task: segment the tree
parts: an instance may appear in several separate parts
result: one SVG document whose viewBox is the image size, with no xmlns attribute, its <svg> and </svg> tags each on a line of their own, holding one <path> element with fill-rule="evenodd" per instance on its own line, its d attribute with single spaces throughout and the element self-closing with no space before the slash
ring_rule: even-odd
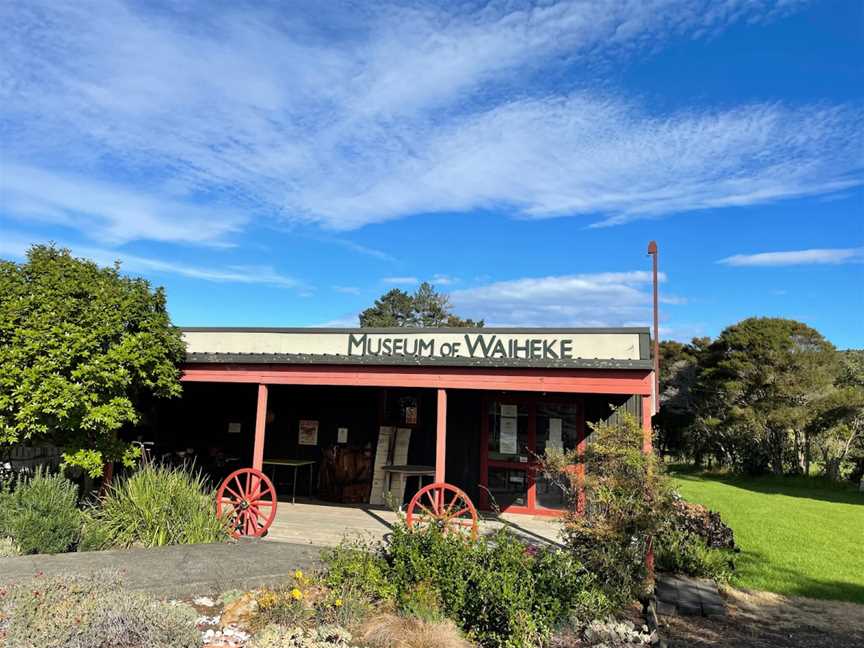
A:
<svg viewBox="0 0 864 648">
<path fill-rule="evenodd" d="M 686 433 L 693 425 L 695 405 L 699 394 L 694 391 L 698 374 L 701 355 L 710 343 L 709 338 L 694 338 L 691 343 L 687 344 L 669 340 L 660 342 L 660 397 L 661 407 L 653 423 L 659 429 L 658 450 L 662 454 L 682 455 L 692 449 L 688 446 L 694 439 Z"/>
<path fill-rule="evenodd" d="M 64 465 L 83 467 L 91 476 L 99 476 L 104 463 L 121 459 L 128 463 L 134 458 L 134 449 L 119 439 L 118 432 L 138 421 L 145 401 L 152 397 L 177 397 L 181 391 L 178 366 L 186 352 L 178 329 L 170 324 L 162 288 L 152 289 L 146 280 L 121 275 L 119 263 L 106 269 L 86 260 L 74 258 L 68 250 L 39 245 L 28 250 L 26 263 L 0 262 L 0 444 L 16 444 L 24 441 L 51 442 L 64 450 Z"/>
<path fill-rule="evenodd" d="M 359 318 L 361 327 L 419 327 L 423 328 L 436 327 L 483 327 L 483 320 L 463 319 L 452 313 L 449 297 L 443 293 L 439 293 L 429 282 L 422 282 L 413 295 L 399 289 L 392 289 L 376 300 L 373 305 L 360 313 Z"/>
<path fill-rule="evenodd" d="M 815 412 L 814 404 L 831 394 L 840 371 L 839 355 L 835 348 L 817 331 L 799 322 L 776 318 L 750 318 L 726 328 L 705 352 L 697 388 L 703 395 L 695 424 L 708 430 L 721 445 L 722 454 L 739 467 L 758 472 L 770 467 L 773 472 L 782 473 L 787 465 L 800 472 L 808 472 L 811 453 L 811 422 Z"/>
</svg>

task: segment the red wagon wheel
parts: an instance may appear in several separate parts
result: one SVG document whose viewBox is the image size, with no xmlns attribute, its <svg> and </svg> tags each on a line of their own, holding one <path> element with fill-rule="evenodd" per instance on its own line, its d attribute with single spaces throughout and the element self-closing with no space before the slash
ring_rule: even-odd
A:
<svg viewBox="0 0 864 648">
<path fill-rule="evenodd" d="M 222 483 L 217 492 L 217 515 L 227 515 L 232 536 L 236 538 L 243 536 L 260 537 L 267 531 L 275 518 L 277 503 L 276 492 L 270 479 L 259 470 L 252 468 L 244 468 L 232 472 Z"/>
<path fill-rule="evenodd" d="M 409 528 L 428 526 L 435 526 L 445 532 L 468 532 L 473 540 L 477 538 L 478 532 L 478 516 L 475 507 L 465 492 L 455 486 L 441 482 L 428 485 L 420 489 L 413 497 L 408 505 L 406 519 Z"/>
</svg>

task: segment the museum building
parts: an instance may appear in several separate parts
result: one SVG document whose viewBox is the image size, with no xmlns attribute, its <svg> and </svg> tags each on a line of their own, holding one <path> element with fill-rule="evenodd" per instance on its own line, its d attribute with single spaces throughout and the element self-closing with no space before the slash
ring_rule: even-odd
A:
<svg viewBox="0 0 864 648">
<path fill-rule="evenodd" d="M 481 510 L 493 508 L 515 513 L 554 514 L 564 506 L 563 495 L 537 471 L 537 461 L 548 448 L 582 451 L 591 441 L 589 422 L 612 419 L 627 410 L 643 423 L 645 449 L 650 451 L 655 382 L 647 328 L 559 329 L 535 328 L 415 329 L 184 328 L 187 357 L 182 367 L 183 398 L 163 405 L 154 414 L 155 446 L 194 454 L 207 470 L 224 475 L 241 466 L 257 467 L 273 479 L 281 500 L 299 498 L 378 505 L 404 502 L 426 482 L 447 482 L 464 490 Z"/>
</svg>

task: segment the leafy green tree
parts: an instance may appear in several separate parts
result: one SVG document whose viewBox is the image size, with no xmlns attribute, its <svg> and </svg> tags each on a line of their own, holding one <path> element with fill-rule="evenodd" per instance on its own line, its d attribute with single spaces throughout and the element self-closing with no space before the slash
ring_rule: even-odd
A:
<svg viewBox="0 0 864 648">
<path fill-rule="evenodd" d="M 840 371 L 840 357 L 835 348 L 817 331 L 799 322 L 777 318 L 750 318 L 726 328 L 705 352 L 696 389 L 702 394 L 695 426 L 705 428 L 729 462 L 751 471 L 771 470 L 780 474 L 787 467 L 799 472 L 808 472 L 811 449 L 811 422 L 816 410 L 814 404 L 831 394 Z"/>
<path fill-rule="evenodd" d="M 373 306 L 361 312 L 359 318 L 361 327 L 419 327 L 423 328 L 436 327 L 483 327 L 483 320 L 463 319 L 453 313 L 451 304 L 448 296 L 435 290 L 434 286 L 427 282 L 422 282 L 413 295 L 399 289 L 392 289 L 376 300 Z"/>
<path fill-rule="evenodd" d="M 134 459 L 134 449 L 119 439 L 118 432 L 139 420 L 142 404 L 152 397 L 175 397 L 181 393 L 178 366 L 185 353 L 179 330 L 170 324 L 162 288 L 152 290 L 147 280 L 122 276 L 119 265 L 105 269 L 92 262 L 73 257 L 67 249 L 39 245 L 31 248 L 23 264 L 0 260 L 0 444 L 14 444 L 26 441 L 50 442 L 64 449 L 64 464 L 81 467 L 94 477 L 99 475 L 105 462 Z"/>
</svg>

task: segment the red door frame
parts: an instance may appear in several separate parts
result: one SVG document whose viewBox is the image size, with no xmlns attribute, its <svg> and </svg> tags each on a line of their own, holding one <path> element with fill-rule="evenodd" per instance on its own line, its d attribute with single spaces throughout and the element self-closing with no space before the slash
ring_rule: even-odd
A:
<svg viewBox="0 0 864 648">
<path fill-rule="evenodd" d="M 481 399 L 480 472 L 480 509 L 490 510 L 491 505 L 488 493 L 488 472 L 490 467 L 524 471 L 528 482 L 526 506 L 509 506 L 504 512 L 548 516 L 560 516 L 564 511 L 539 507 L 536 503 L 536 483 L 537 461 L 530 456 L 527 463 L 490 459 L 488 455 L 489 429 L 489 410 L 491 402 L 499 402 L 519 405 L 528 409 L 528 444 L 530 451 L 536 450 L 536 412 L 538 403 L 576 404 L 577 408 L 577 421 L 578 437 L 576 449 L 580 454 L 584 452 L 586 433 L 584 395 L 575 395 L 569 398 L 563 394 L 555 394 L 550 396 L 537 394 L 514 394 L 503 397 L 497 394 L 485 393 Z M 578 465 L 576 469 L 580 479 L 584 477 L 584 466 Z M 583 498 L 580 493 L 578 507 L 583 507 Z"/>
</svg>

